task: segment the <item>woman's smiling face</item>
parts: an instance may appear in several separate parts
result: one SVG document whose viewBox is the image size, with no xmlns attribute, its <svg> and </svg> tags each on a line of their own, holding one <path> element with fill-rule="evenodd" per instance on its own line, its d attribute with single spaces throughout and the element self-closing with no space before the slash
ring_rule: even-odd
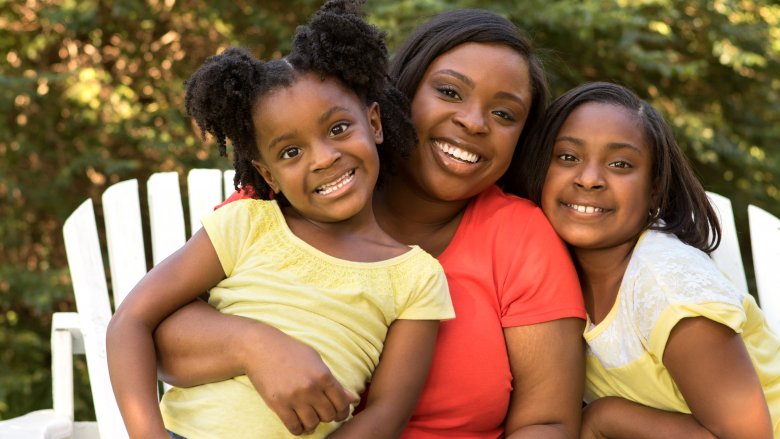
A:
<svg viewBox="0 0 780 439">
<path fill-rule="evenodd" d="M 592 102 L 583 104 L 571 112 L 557 134 L 550 164 L 543 187 L 541 201 L 542 209 L 561 238 L 575 249 L 604 249 L 626 244 L 632 245 L 647 225 L 648 211 L 653 207 L 653 186 L 651 181 L 653 158 L 637 116 L 619 105 Z"/>
<path fill-rule="evenodd" d="M 419 144 L 409 161 L 402 162 L 408 178 L 413 179 L 421 190 L 432 198 L 449 201 L 468 199 L 495 183 L 507 170 L 531 106 L 531 84 L 527 62 L 520 54 L 507 46 L 498 44 L 466 43 L 454 48 L 436 58 L 428 67 L 412 100 L 412 118 L 419 137 Z"/>
</svg>

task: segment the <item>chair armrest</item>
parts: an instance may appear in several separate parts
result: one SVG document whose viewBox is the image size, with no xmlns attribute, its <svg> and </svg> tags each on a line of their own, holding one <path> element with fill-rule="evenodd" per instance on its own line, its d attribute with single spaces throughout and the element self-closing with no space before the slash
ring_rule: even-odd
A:
<svg viewBox="0 0 780 439">
<path fill-rule="evenodd" d="M 73 431 L 73 421 L 51 409 L 45 409 L 32 412 L 19 417 L 3 421 L 0 421 L 0 436 L 4 439 L 68 439 L 72 437 Z"/>
<path fill-rule="evenodd" d="M 51 345 L 52 355 L 52 384 L 53 408 L 56 413 L 72 422 L 74 418 L 74 400 L 73 355 L 77 353 L 84 354 L 84 344 L 83 337 L 80 327 L 79 313 L 69 312 L 55 312 L 52 319 Z"/>
</svg>

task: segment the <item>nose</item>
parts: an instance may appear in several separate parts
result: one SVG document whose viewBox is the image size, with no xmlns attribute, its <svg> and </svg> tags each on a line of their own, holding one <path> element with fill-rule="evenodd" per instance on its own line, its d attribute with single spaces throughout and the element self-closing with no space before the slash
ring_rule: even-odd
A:
<svg viewBox="0 0 780 439">
<path fill-rule="evenodd" d="M 579 172 L 576 177 L 574 182 L 577 186 L 586 190 L 597 190 L 605 188 L 605 180 L 604 180 L 601 167 L 596 163 L 589 163 L 581 167 Z"/>
<path fill-rule="evenodd" d="M 453 116 L 453 122 L 465 130 L 468 134 L 477 135 L 482 135 L 487 134 L 489 130 L 486 118 L 481 108 L 477 105 L 471 105 L 463 108 Z"/>
<path fill-rule="evenodd" d="M 337 162 L 342 155 L 340 151 L 332 145 L 327 142 L 316 142 L 310 149 L 310 169 L 314 172 L 327 169 Z"/>
</svg>

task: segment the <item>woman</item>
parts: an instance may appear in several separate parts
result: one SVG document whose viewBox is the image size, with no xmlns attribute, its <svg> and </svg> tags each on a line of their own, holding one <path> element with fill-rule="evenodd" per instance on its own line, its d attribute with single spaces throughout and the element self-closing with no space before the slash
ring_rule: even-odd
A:
<svg viewBox="0 0 780 439">
<path fill-rule="evenodd" d="M 488 11 L 459 10 L 440 14 L 419 28 L 396 54 L 390 74 L 411 101 L 411 115 L 420 141 L 409 160 L 398 159 L 393 181 L 374 195 L 374 209 L 380 226 L 395 239 L 406 244 L 416 244 L 438 258 L 446 273 L 457 318 L 441 326 L 432 368 L 418 404 L 402 437 L 413 438 L 577 437 L 579 430 L 583 375 L 582 333 L 585 314 L 576 274 L 565 248 L 539 209 L 529 202 L 502 192 L 497 186 L 518 167 L 520 147 L 541 116 L 548 97 L 544 73 L 528 42 L 512 23 Z M 311 430 L 318 422 L 344 418 L 349 408 L 332 403 L 343 390 L 313 350 L 261 323 L 219 314 L 204 303 L 193 303 L 171 316 L 157 330 L 156 338 L 165 380 L 181 387 L 246 374 L 269 405 L 282 417 L 293 413 L 296 422 L 287 425 L 294 434 Z"/>
</svg>

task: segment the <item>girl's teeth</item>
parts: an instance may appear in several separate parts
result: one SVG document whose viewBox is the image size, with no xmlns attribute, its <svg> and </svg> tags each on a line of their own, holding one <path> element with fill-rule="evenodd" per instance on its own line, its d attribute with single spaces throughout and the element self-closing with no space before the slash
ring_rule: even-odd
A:
<svg viewBox="0 0 780 439">
<path fill-rule="evenodd" d="M 335 191 L 339 189 L 350 182 L 355 174 L 352 169 L 340 177 L 336 182 L 327 184 L 320 187 L 316 191 L 320 194 L 326 195 Z"/>
<path fill-rule="evenodd" d="M 586 213 L 591 214 L 589 213 L 603 212 L 604 210 L 603 208 L 588 206 L 570 204 L 569 207 L 579 212 L 580 213 Z"/>
</svg>

